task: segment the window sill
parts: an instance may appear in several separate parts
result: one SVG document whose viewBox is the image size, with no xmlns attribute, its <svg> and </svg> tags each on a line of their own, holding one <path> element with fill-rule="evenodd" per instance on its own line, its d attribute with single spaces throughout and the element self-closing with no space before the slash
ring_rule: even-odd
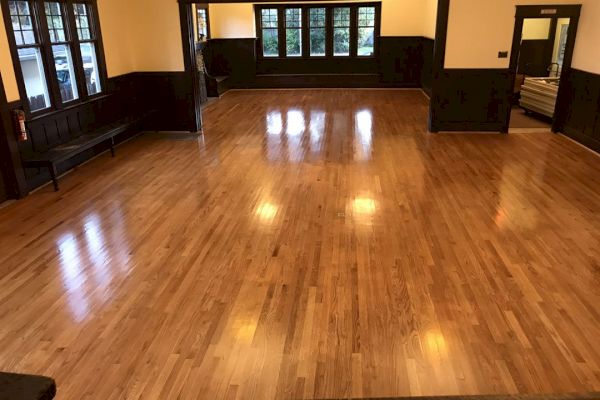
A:
<svg viewBox="0 0 600 400">
<path fill-rule="evenodd" d="M 32 113 L 26 121 L 31 122 L 45 118 L 63 112 L 75 109 L 82 106 L 110 97 L 110 94 L 103 93 L 103 94 L 93 96 L 83 101 L 75 103 L 69 104 L 68 106 L 58 109 L 47 110 L 43 110 L 39 112 Z"/>
</svg>

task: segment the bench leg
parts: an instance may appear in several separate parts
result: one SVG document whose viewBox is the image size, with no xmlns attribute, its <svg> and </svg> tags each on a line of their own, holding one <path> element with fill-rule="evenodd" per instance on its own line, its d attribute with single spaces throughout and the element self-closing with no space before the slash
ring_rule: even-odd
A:
<svg viewBox="0 0 600 400">
<path fill-rule="evenodd" d="M 114 139 L 113 137 L 112 137 L 111 136 L 110 144 L 111 156 L 114 157 L 115 157 Z"/>
<path fill-rule="evenodd" d="M 48 168 L 53 182 L 54 188 L 55 191 L 59 191 L 59 188 L 57 176 L 57 170 L 55 165 L 54 164 L 50 164 Z"/>
</svg>

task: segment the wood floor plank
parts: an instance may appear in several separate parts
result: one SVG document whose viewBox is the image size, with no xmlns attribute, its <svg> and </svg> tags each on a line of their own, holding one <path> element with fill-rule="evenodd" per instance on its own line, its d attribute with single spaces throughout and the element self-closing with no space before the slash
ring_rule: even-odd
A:
<svg viewBox="0 0 600 400">
<path fill-rule="evenodd" d="M 116 158 L 101 156 L 62 178 L 60 193 L 47 188 L 0 209 L 0 370 L 50 375 L 56 379 L 59 399 L 261 399 L 383 397 L 434 395 L 600 392 L 600 158 L 562 136 L 543 132 L 496 135 L 426 133 L 428 101 L 419 90 L 272 90 L 268 91 L 231 91 L 204 111 L 204 136 L 190 140 L 170 140 L 168 134 L 146 134 L 121 146 Z"/>
</svg>

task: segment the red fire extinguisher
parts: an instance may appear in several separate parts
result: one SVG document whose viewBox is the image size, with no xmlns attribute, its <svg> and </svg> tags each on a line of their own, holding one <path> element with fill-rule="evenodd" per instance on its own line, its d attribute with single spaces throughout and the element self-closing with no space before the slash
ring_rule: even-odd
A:
<svg viewBox="0 0 600 400">
<path fill-rule="evenodd" d="M 19 141 L 23 142 L 28 140 L 27 131 L 25 123 L 25 115 L 24 111 L 20 110 L 15 110 L 14 113 L 15 127 L 17 132 L 17 136 Z"/>
</svg>

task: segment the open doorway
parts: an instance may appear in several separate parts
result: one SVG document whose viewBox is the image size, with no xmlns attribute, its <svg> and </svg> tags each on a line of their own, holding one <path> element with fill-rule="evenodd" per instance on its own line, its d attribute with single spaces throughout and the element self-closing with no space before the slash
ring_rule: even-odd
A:
<svg viewBox="0 0 600 400">
<path fill-rule="evenodd" d="M 510 130 L 520 129 L 557 131 L 560 124 L 560 92 L 561 82 L 571 65 L 580 10 L 581 6 L 517 6 L 517 11 L 510 68 L 514 81 L 509 120 Z"/>
</svg>

